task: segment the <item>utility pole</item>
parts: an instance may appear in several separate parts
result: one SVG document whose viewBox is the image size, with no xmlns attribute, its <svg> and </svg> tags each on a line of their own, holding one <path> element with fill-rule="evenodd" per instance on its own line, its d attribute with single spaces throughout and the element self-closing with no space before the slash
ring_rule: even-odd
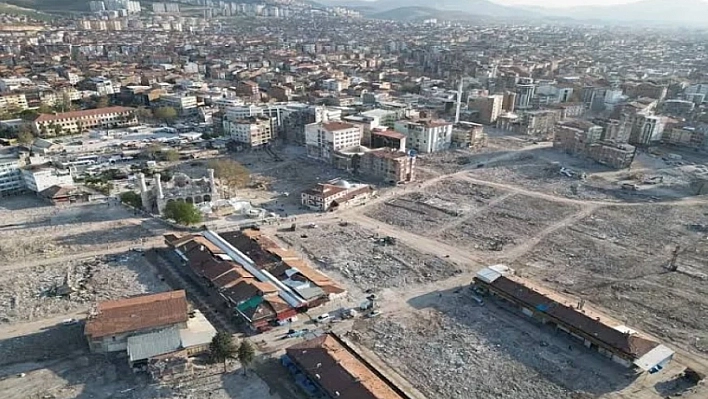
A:
<svg viewBox="0 0 708 399">
<path fill-rule="evenodd" d="M 668 268 L 669 271 L 673 272 L 677 271 L 678 267 L 677 263 L 676 262 L 680 251 L 680 247 L 681 246 L 677 245 L 672 253 L 672 255 Z"/>
</svg>

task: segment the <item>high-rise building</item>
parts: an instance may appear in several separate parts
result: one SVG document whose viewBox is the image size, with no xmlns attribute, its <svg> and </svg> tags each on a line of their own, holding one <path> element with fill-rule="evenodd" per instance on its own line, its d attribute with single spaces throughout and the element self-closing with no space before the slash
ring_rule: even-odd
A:
<svg viewBox="0 0 708 399">
<path fill-rule="evenodd" d="M 516 84 L 516 102 L 515 107 L 520 110 L 529 109 L 532 107 L 532 102 L 535 92 L 536 86 L 532 83 L 527 84 Z"/>
<path fill-rule="evenodd" d="M 499 115 L 502 114 L 504 97 L 503 95 L 490 95 L 492 96 L 473 98 L 469 106 L 470 109 L 475 110 L 479 112 L 478 122 L 484 124 L 491 124 L 495 123 Z"/>
</svg>

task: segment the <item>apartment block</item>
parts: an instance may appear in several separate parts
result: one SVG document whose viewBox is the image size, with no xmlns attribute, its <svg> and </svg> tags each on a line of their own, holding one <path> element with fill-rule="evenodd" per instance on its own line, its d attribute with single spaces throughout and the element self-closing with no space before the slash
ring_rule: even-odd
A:
<svg viewBox="0 0 708 399">
<path fill-rule="evenodd" d="M 382 148 L 370 151 L 361 156 L 359 168 L 360 173 L 391 183 L 403 183 L 415 181 L 416 156 L 410 156 L 405 152 L 398 151 L 392 148 Z"/>
<path fill-rule="evenodd" d="M 306 125 L 305 130 L 307 153 L 308 157 L 330 162 L 332 161 L 333 154 L 337 151 L 358 146 L 361 142 L 362 130 L 360 126 L 356 126 L 352 124 L 343 122 L 322 122 Z"/>
<path fill-rule="evenodd" d="M 431 120 L 422 119 L 418 120 L 402 120 L 395 122 L 393 129 L 407 136 L 407 145 L 409 149 L 415 150 L 421 153 L 428 153 L 446 150 L 450 148 L 452 137 L 453 123 L 440 120 Z"/>
<path fill-rule="evenodd" d="M 223 124 L 224 132 L 228 134 L 231 139 L 250 148 L 258 147 L 269 143 L 273 138 L 274 119 L 263 115 L 259 115 L 240 119 L 232 120 L 224 119 Z"/>
</svg>

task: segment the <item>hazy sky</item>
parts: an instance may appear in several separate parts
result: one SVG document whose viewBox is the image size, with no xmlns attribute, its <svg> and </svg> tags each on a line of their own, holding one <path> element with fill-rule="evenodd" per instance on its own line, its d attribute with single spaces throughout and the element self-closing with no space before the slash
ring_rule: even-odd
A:
<svg viewBox="0 0 708 399">
<path fill-rule="evenodd" d="M 595 6 L 596 5 L 612 5 L 636 2 L 641 0 L 490 0 L 496 3 L 507 5 L 529 5 L 547 7 L 571 7 L 591 5 Z M 707 2 L 708 0 L 702 0 Z"/>
</svg>

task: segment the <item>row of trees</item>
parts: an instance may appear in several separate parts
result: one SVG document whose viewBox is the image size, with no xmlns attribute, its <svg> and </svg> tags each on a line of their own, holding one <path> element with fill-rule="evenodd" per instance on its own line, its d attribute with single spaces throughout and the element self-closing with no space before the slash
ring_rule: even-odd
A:
<svg viewBox="0 0 708 399">
<path fill-rule="evenodd" d="M 217 362 L 222 362 L 224 367 L 224 372 L 227 372 L 227 361 L 230 359 L 237 359 L 241 364 L 245 375 L 248 367 L 252 364 L 255 359 L 255 347 L 247 340 L 242 340 L 239 346 L 234 341 L 232 336 L 225 332 L 218 332 L 213 338 L 210 344 L 210 353 L 212 361 Z"/>
</svg>

